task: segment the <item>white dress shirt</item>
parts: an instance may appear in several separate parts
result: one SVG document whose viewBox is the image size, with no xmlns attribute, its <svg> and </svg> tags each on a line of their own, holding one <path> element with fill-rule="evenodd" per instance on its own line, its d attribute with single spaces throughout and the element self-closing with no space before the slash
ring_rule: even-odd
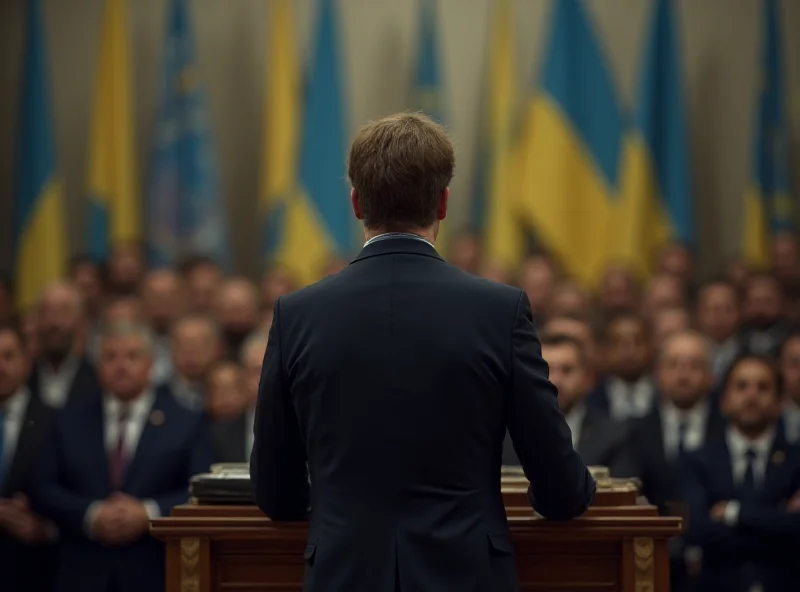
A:
<svg viewBox="0 0 800 592">
<path fill-rule="evenodd" d="M 125 431 L 123 446 L 123 455 L 126 463 L 130 463 L 134 455 L 145 426 L 150 416 L 155 397 L 152 391 L 147 391 L 128 404 L 128 418 L 123 427 Z M 124 405 L 120 400 L 109 394 L 105 394 L 103 400 L 104 434 L 104 441 L 107 457 L 110 458 L 116 451 L 119 437 L 120 421 Z M 100 506 L 104 500 L 97 500 L 90 505 L 86 512 L 84 519 L 84 528 L 88 537 L 93 538 L 93 523 Z M 150 519 L 160 517 L 160 508 L 154 500 L 141 500 Z"/>
<path fill-rule="evenodd" d="M 373 237 L 366 241 L 363 246 L 365 247 L 373 243 L 395 238 L 413 239 L 424 242 L 435 248 L 433 244 L 429 241 L 421 236 L 412 233 L 398 232 L 393 232 L 389 233 L 384 233 Z"/>
<path fill-rule="evenodd" d="M 579 403 L 572 408 L 565 416 L 567 423 L 571 430 L 573 447 L 576 451 L 580 440 L 581 431 L 586 412 L 585 404 Z"/>
<path fill-rule="evenodd" d="M 172 392 L 176 400 L 183 406 L 189 409 L 199 411 L 205 409 L 205 398 L 203 392 L 202 387 L 192 383 L 180 376 L 175 375 L 170 384 Z"/>
<path fill-rule="evenodd" d="M 680 427 L 682 423 L 686 426 L 683 436 L 683 449 L 687 452 L 699 449 L 705 441 L 706 426 L 710 409 L 708 401 L 704 400 L 687 410 L 681 410 L 669 401 L 664 401 L 661 405 L 661 416 L 664 452 L 668 458 L 673 458 L 677 455 L 680 448 Z"/>
<path fill-rule="evenodd" d="M 628 383 L 617 377 L 612 377 L 608 383 L 609 410 L 611 418 L 619 422 L 623 422 L 629 419 L 642 417 L 650 411 L 655 400 L 655 389 L 650 377 L 643 377 L 633 384 Z"/>
<path fill-rule="evenodd" d="M 254 432 L 255 408 L 248 408 L 245 413 L 245 458 L 249 461 L 254 441 Z"/>
<path fill-rule="evenodd" d="M 66 404 L 69 393 L 79 366 L 79 360 L 76 355 L 70 354 L 63 362 L 57 371 L 45 362 L 39 364 L 38 369 L 39 382 L 41 395 L 43 401 L 50 406 L 57 409 L 61 408 Z"/>
<path fill-rule="evenodd" d="M 0 461 L 4 470 L 2 472 L 7 479 L 14 456 L 25 419 L 25 415 L 30 396 L 27 387 L 23 386 L 7 399 L 4 405 L 0 406 L 5 411 L 4 424 L 3 458 Z"/>
<path fill-rule="evenodd" d="M 800 405 L 789 399 L 784 406 L 783 414 L 786 436 L 788 442 L 793 444 L 800 443 Z"/>
<path fill-rule="evenodd" d="M 732 362 L 738 354 L 740 347 L 739 339 L 735 335 L 722 343 L 713 345 L 712 367 L 715 379 L 721 379 L 729 367 Z"/>
</svg>

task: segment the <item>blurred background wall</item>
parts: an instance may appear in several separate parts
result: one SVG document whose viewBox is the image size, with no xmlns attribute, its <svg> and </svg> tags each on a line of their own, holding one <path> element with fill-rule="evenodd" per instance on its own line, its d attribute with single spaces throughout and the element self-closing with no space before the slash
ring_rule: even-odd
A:
<svg viewBox="0 0 800 592">
<path fill-rule="evenodd" d="M 760 0 L 675 0 L 682 39 L 699 235 L 701 272 L 737 252 L 741 234 L 742 196 L 748 177 L 762 32 Z M 192 10 L 198 46 L 200 74 L 209 92 L 213 125 L 220 153 L 223 185 L 228 204 L 237 269 L 248 274 L 259 273 L 261 260 L 254 212 L 260 159 L 260 132 L 266 53 L 267 0 L 192 0 Z M 58 155 L 68 210 L 71 250 L 80 251 L 89 121 L 103 0 L 45 0 L 45 11 Z M 408 108 L 414 58 L 418 3 L 413 0 L 341 0 L 350 130 L 373 118 Z M 491 0 L 439 0 L 450 128 L 457 144 L 457 173 L 453 185 L 451 226 L 463 224 L 471 185 Z M 24 0 L 4 0 L 0 4 L 0 220 L 0 268 L 11 268 L 11 199 L 14 183 L 16 129 L 24 31 Z M 139 159 L 146 184 L 167 0 L 129 1 Z M 649 0 L 592 0 L 586 1 L 606 48 L 622 97 L 629 106 L 634 98 L 638 64 L 652 4 Z M 553 0 L 516 0 L 521 79 L 528 83 L 537 70 Z M 786 72 L 796 156 L 800 134 L 800 1 L 786 0 L 782 4 Z M 297 31 L 305 49 L 310 39 L 314 1 L 296 0 Z"/>
</svg>

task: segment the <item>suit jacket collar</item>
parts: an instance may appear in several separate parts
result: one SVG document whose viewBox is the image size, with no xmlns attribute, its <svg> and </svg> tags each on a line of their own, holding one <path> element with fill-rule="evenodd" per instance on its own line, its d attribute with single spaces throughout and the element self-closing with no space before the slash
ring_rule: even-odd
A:
<svg viewBox="0 0 800 592">
<path fill-rule="evenodd" d="M 442 257 L 438 253 L 435 248 L 426 241 L 418 239 L 401 237 L 399 236 L 373 242 L 365 246 L 351 264 L 353 264 L 368 258 L 390 254 L 408 254 L 419 255 L 429 257 L 443 261 Z"/>
</svg>

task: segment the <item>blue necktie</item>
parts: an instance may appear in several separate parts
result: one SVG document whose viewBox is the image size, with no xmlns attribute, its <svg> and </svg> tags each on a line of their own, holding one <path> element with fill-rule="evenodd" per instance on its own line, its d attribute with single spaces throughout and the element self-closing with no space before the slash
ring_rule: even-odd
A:
<svg viewBox="0 0 800 592">
<path fill-rule="evenodd" d="M 751 502 L 756 499 L 758 490 L 756 485 L 754 469 L 754 463 L 757 455 L 755 450 L 751 448 L 746 451 L 745 455 L 747 462 L 746 468 L 740 487 L 740 502 Z"/>
<path fill-rule="evenodd" d="M 0 490 L 1 492 L 4 484 L 5 472 L 5 424 L 6 412 L 4 409 L 0 409 Z"/>
</svg>

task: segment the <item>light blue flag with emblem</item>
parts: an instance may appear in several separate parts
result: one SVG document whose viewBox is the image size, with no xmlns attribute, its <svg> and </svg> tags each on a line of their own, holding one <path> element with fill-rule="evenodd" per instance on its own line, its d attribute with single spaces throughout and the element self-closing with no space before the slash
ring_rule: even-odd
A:
<svg viewBox="0 0 800 592">
<path fill-rule="evenodd" d="M 149 201 L 148 245 L 151 264 L 158 266 L 174 265 L 180 258 L 192 254 L 202 254 L 213 258 L 223 266 L 230 260 L 227 219 L 220 185 L 218 161 L 211 133 L 206 94 L 197 77 L 195 47 L 187 0 L 170 0 L 161 79 Z"/>
</svg>

